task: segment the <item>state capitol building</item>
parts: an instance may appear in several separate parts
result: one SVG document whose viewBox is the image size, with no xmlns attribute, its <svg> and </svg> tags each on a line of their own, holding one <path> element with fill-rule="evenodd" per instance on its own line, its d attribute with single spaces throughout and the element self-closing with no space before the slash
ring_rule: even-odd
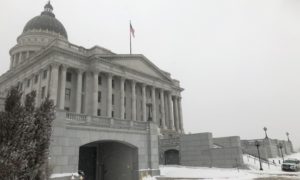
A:
<svg viewBox="0 0 300 180">
<path fill-rule="evenodd" d="M 175 136 L 184 132 L 183 125 L 181 102 L 181 88 L 179 82 L 171 77 L 170 73 L 163 71 L 144 56 L 139 54 L 117 54 L 99 46 L 95 46 L 89 49 L 69 42 L 67 32 L 63 25 L 55 16 L 50 2 L 45 5 L 43 12 L 26 23 L 22 33 L 17 39 L 17 44 L 10 49 L 10 69 L 0 77 L 0 92 L 5 97 L 11 86 L 20 85 L 24 96 L 33 90 L 37 92 L 36 105 L 40 105 L 48 94 L 56 106 L 56 118 L 53 124 L 53 130 L 49 160 L 54 173 L 75 172 L 82 170 L 93 179 L 116 180 L 118 174 L 124 174 L 123 180 L 138 179 L 140 169 L 147 169 L 152 174 L 158 174 L 159 155 L 158 136 Z"/>
</svg>

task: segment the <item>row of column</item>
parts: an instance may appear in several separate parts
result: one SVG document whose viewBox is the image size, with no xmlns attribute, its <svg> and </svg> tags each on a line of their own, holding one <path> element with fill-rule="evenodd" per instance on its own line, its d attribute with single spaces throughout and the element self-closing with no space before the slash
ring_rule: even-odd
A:
<svg viewBox="0 0 300 180">
<path fill-rule="evenodd" d="M 25 53 L 25 57 L 22 56 L 24 56 L 23 53 L 24 52 L 20 52 L 15 54 L 11 56 L 11 63 L 10 68 L 12 68 L 21 63 L 22 60 L 25 59 L 29 58 L 30 54 L 30 51 L 26 51 Z"/>
<path fill-rule="evenodd" d="M 167 95 L 168 102 L 169 125 L 171 129 L 181 131 L 183 130 L 182 116 L 181 103 L 181 98 L 177 96 L 172 95 L 171 91 L 167 91 L 163 89 L 159 88 L 160 90 L 161 112 L 162 128 L 166 129 L 166 115 L 165 100 L 164 96 Z M 92 100 L 92 114 L 97 117 L 98 103 L 98 80 L 100 71 L 93 71 L 93 81 L 92 89 L 93 87 Z M 107 117 L 112 118 L 112 87 L 113 73 L 105 72 L 107 75 L 107 113 L 106 111 Z M 67 66 L 62 65 L 61 70 L 61 81 L 59 92 L 60 92 L 59 107 L 60 109 L 64 109 L 65 103 L 65 92 L 66 80 Z M 82 78 L 84 71 L 82 70 L 77 70 L 77 80 L 76 109 L 76 113 L 81 113 L 81 107 L 82 101 L 81 97 L 82 91 Z M 131 83 L 131 96 L 132 100 L 131 115 L 133 121 L 136 121 L 137 114 L 136 95 L 136 87 L 137 81 L 130 79 Z M 120 114 L 120 118 L 124 120 L 125 108 L 124 102 L 125 96 L 125 77 L 120 77 Z M 142 84 L 142 113 L 143 121 L 147 121 L 147 105 L 146 88 L 147 84 L 140 82 L 138 82 Z M 151 90 L 152 116 L 152 120 L 157 123 L 156 102 L 156 87 L 152 86 Z M 55 83 L 59 82 L 58 78 L 59 70 L 59 66 L 53 64 L 51 74 L 51 82 Z M 57 93 L 56 95 L 58 84 L 54 85 L 54 83 L 50 88 L 50 97 L 56 101 Z"/>
</svg>

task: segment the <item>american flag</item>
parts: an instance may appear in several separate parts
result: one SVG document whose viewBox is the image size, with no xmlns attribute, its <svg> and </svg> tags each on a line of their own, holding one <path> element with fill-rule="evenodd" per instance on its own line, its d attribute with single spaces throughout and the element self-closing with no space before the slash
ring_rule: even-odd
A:
<svg viewBox="0 0 300 180">
<path fill-rule="evenodd" d="M 131 21 L 130 23 L 130 32 L 133 37 L 135 37 L 135 33 L 134 35 L 135 31 L 132 26 Z"/>
</svg>

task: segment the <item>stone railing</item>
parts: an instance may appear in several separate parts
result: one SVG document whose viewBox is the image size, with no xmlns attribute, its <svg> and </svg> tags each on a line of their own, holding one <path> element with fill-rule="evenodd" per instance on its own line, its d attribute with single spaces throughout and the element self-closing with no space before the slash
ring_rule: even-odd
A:
<svg viewBox="0 0 300 180">
<path fill-rule="evenodd" d="M 108 128 L 119 129 L 136 130 L 140 130 L 144 131 L 147 130 L 147 122 L 133 121 L 124 120 L 113 118 L 102 117 L 94 116 L 90 116 L 86 115 L 67 112 L 66 115 L 67 123 L 70 125 L 77 125 L 88 126 L 99 127 Z"/>
</svg>

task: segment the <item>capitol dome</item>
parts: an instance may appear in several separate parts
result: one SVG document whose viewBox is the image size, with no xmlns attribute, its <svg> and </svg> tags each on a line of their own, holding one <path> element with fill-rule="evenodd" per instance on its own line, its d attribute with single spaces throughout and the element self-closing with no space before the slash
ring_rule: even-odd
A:
<svg viewBox="0 0 300 180">
<path fill-rule="evenodd" d="M 53 8 L 49 1 L 44 7 L 44 11 L 40 15 L 33 18 L 26 24 L 23 30 L 23 33 L 34 30 L 42 30 L 52 32 L 59 34 L 67 39 L 68 39 L 68 36 L 66 31 L 63 25 L 60 21 L 56 19 L 54 13 L 52 12 L 53 10 Z"/>
</svg>

